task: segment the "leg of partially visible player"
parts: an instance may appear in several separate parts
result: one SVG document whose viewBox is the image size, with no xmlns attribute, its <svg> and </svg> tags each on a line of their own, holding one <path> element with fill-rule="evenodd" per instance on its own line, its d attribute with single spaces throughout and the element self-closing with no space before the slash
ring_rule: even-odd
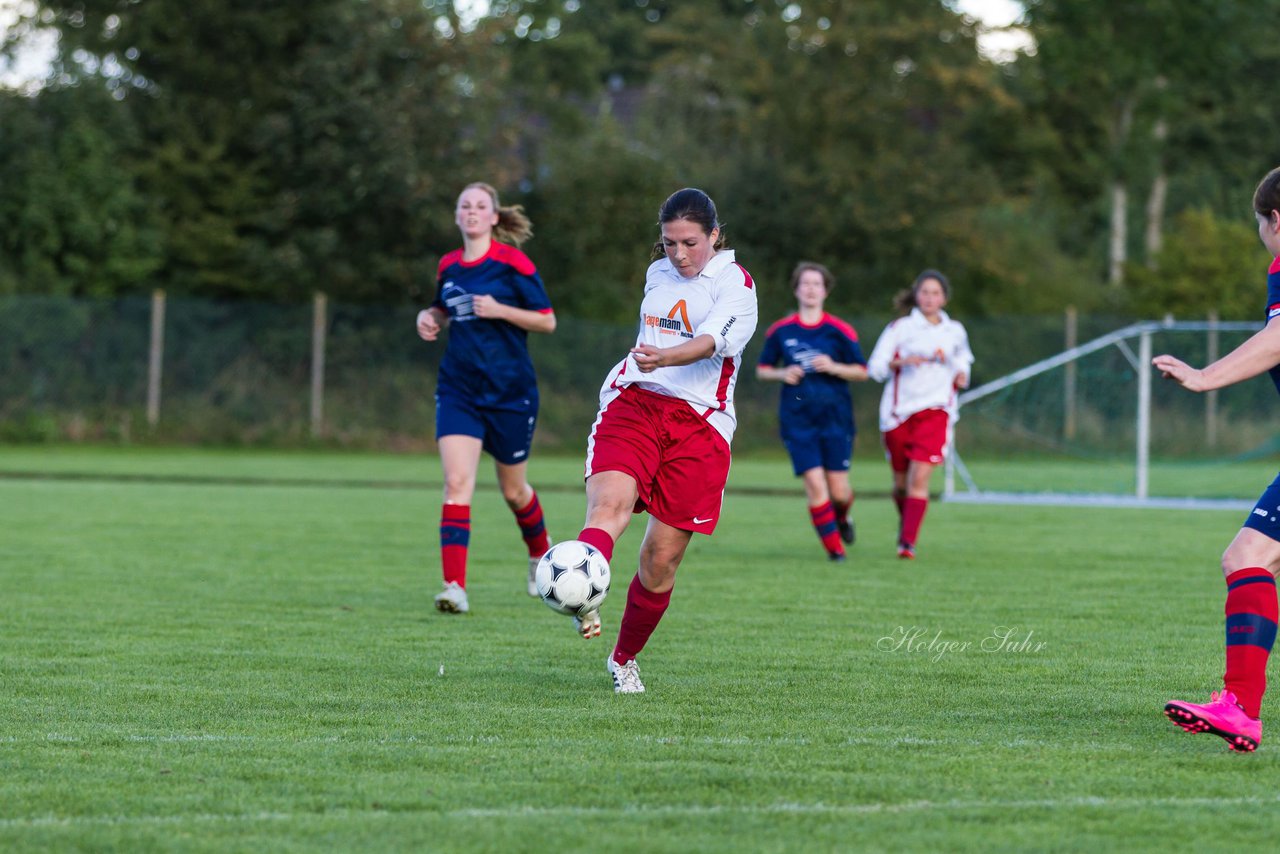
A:
<svg viewBox="0 0 1280 854">
<path fill-rule="evenodd" d="M 614 545 L 630 523 L 638 495 L 638 488 L 633 477 L 621 471 L 604 471 L 592 475 L 586 482 L 587 512 L 583 529 L 577 538 L 599 549 L 607 561 L 612 561 Z"/>
<path fill-rule="evenodd" d="M 447 613 L 461 613 L 469 610 L 465 592 L 470 532 L 470 508 L 482 446 L 481 439 L 466 435 L 454 434 L 439 437 L 438 444 L 445 484 L 440 526 L 441 567 L 445 588 L 435 599 L 436 608 Z"/>
<path fill-rule="evenodd" d="M 635 478 L 625 472 L 609 470 L 592 474 L 586 481 L 587 512 L 583 530 L 578 535 L 579 540 L 598 549 L 608 563 L 612 561 L 615 543 L 626 529 L 632 517 L 638 496 L 638 487 Z M 597 611 L 574 619 L 575 629 L 587 640 L 601 635 L 601 622 Z"/>
<path fill-rule="evenodd" d="M 934 465 L 928 462 L 912 459 L 905 474 L 905 493 L 899 551 L 899 556 L 907 558 L 914 557 L 914 551 L 922 523 L 928 508 L 929 486 Z"/>
<path fill-rule="evenodd" d="M 631 582 L 615 648 L 608 663 L 618 693 L 641 693 L 645 688 L 640 680 L 636 660 L 668 608 L 677 571 L 692 537 L 692 531 L 675 528 L 651 516 L 641 545 L 639 570 Z"/>
<path fill-rule="evenodd" d="M 949 415 L 943 409 L 926 409 L 912 415 L 899 429 L 906 431 L 907 437 L 902 449 L 907 461 L 905 476 L 905 493 L 899 549 L 899 558 L 914 558 L 920 528 L 928 507 L 930 481 L 934 468 L 943 461 L 949 428 Z"/>
<path fill-rule="evenodd" d="M 550 539 L 546 528 L 543 511 L 536 492 L 527 480 L 527 461 L 513 464 L 495 463 L 498 483 L 504 499 L 514 515 L 526 547 L 529 561 L 528 582 L 528 592 L 530 596 L 538 596 L 533 579 L 537 562 L 550 547 Z"/>
<path fill-rule="evenodd" d="M 848 474 L 852 459 L 854 432 L 846 428 L 823 431 L 821 439 L 821 457 L 826 489 L 831 501 L 840 538 L 847 545 L 852 545 L 857 538 L 851 516 L 853 493 Z"/>
<path fill-rule="evenodd" d="M 824 471 L 819 465 L 804 471 L 801 476 L 805 488 L 811 522 L 830 560 L 840 561 L 845 559 L 845 550 L 842 543 L 838 522 L 839 517 L 833 503 Z"/>
<path fill-rule="evenodd" d="M 851 515 L 851 511 L 854 500 L 854 494 L 850 481 L 848 469 L 841 470 L 826 470 L 825 474 L 828 492 L 831 496 L 831 500 L 836 516 L 836 520 L 841 539 L 847 545 L 852 545 L 856 539 L 855 527 Z"/>
<path fill-rule="evenodd" d="M 899 520 L 898 541 L 901 542 L 902 524 L 907 493 L 906 482 L 907 484 L 907 472 L 894 470 L 893 475 L 892 497 L 899 516 Z"/>
<path fill-rule="evenodd" d="M 1257 504 L 1264 514 L 1252 513 L 1223 555 L 1222 567 L 1227 587 L 1225 614 L 1226 665 L 1222 691 L 1213 693 L 1210 702 L 1203 704 L 1174 700 L 1165 705 L 1165 715 L 1188 732 L 1210 732 L 1224 738 L 1233 750 L 1247 752 L 1256 749 L 1261 737 L 1260 707 L 1266 687 L 1266 666 L 1277 632 L 1278 607 L 1275 577 L 1280 565 L 1280 541 L 1272 537 L 1280 533 L 1280 527 L 1271 513 L 1277 501 L 1267 496 L 1277 488 L 1275 483 Z"/>
<path fill-rule="evenodd" d="M 898 546 L 902 544 L 902 532 L 907 490 L 907 473 L 909 462 L 905 454 L 909 425 L 903 424 L 890 431 L 882 432 L 882 441 L 892 474 L 892 497 L 899 517 Z"/>
</svg>

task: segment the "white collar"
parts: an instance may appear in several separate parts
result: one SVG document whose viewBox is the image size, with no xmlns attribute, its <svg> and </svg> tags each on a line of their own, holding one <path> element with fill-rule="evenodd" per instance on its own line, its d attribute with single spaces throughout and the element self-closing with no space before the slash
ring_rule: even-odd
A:
<svg viewBox="0 0 1280 854">
<path fill-rule="evenodd" d="M 918 307 L 913 307 L 909 316 L 916 322 L 927 325 L 932 326 L 928 320 L 923 314 Z M 943 310 L 939 310 L 938 314 L 940 319 L 939 326 L 949 323 L 949 315 Z"/>
<path fill-rule="evenodd" d="M 735 261 L 735 251 L 726 249 L 718 251 L 708 262 L 696 278 L 706 277 L 714 278 L 728 266 Z M 661 262 L 665 271 L 675 278 L 686 280 L 676 269 L 669 259 L 664 256 Z"/>
</svg>

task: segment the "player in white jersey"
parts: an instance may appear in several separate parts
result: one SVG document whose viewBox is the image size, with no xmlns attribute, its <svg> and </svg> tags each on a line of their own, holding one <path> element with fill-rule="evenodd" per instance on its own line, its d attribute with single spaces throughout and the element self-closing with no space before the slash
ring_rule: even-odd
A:
<svg viewBox="0 0 1280 854">
<path fill-rule="evenodd" d="M 733 393 L 740 371 L 741 354 L 757 325 L 757 304 L 753 281 L 745 269 L 736 263 L 733 250 L 719 250 L 691 280 L 666 257 L 652 263 L 647 272 L 636 347 L 611 370 L 600 391 L 601 409 L 630 386 L 684 401 L 730 444 L 736 427 Z M 643 371 L 641 360 L 658 356 L 658 351 L 693 341 L 700 335 L 711 335 L 716 345 L 710 355 L 690 363 L 671 365 L 660 371 Z"/>
<path fill-rule="evenodd" d="M 629 588 L 617 644 L 607 663 L 617 693 L 643 692 L 635 660 L 667 609 L 677 570 L 694 532 L 711 534 L 718 520 L 730 463 L 730 444 L 736 424 L 733 396 L 745 348 L 757 326 L 758 312 L 753 280 L 729 250 L 721 249 L 721 232 L 714 203 L 703 191 L 686 187 L 668 198 L 659 211 L 661 238 L 647 273 L 637 343 L 607 376 L 600 394 L 600 411 L 589 436 L 585 466 L 587 518 L 578 539 L 600 550 L 608 561 L 634 513 L 647 511 L 650 517 L 640 549 L 638 571 Z M 594 612 L 574 620 L 580 634 L 588 638 L 600 635 L 599 614 Z"/>
<path fill-rule="evenodd" d="M 896 301 L 900 309 L 910 309 L 910 313 L 890 323 L 878 339 L 867 364 L 870 377 L 885 384 L 880 407 L 880 427 L 894 479 L 893 495 L 900 517 L 898 552 L 900 558 L 913 558 L 919 530 L 928 506 L 930 478 L 934 467 L 943 461 L 952 425 L 958 418 L 957 390 L 968 386 L 973 357 L 964 327 L 943 311 L 951 293 L 947 277 L 935 270 L 926 270 L 917 277 L 911 289 L 900 294 Z"/>
</svg>

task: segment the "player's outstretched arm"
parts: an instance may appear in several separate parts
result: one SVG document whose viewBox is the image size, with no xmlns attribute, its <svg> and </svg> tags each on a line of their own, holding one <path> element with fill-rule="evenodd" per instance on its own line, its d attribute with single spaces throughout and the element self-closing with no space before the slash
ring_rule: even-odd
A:
<svg viewBox="0 0 1280 854">
<path fill-rule="evenodd" d="M 658 348 L 648 344 L 639 344 L 630 351 L 637 366 L 642 373 L 648 373 L 660 367 L 667 367 L 687 365 L 708 358 L 714 354 L 716 342 L 713 336 L 704 334 L 677 346 L 668 348 Z"/>
<path fill-rule="evenodd" d="M 490 295 L 476 295 L 473 299 L 473 309 L 476 316 L 484 319 L 503 320 L 529 332 L 548 333 L 554 332 L 557 323 L 554 312 L 546 312 L 524 309 L 502 303 Z"/>
<path fill-rule="evenodd" d="M 1172 355 L 1164 354 L 1154 357 L 1151 364 L 1165 377 L 1173 380 L 1191 391 L 1200 392 L 1223 388 L 1261 374 L 1280 363 L 1280 319 L 1273 319 L 1261 330 L 1230 353 L 1203 369 L 1196 369 Z"/>
<path fill-rule="evenodd" d="M 757 379 L 779 381 L 789 385 L 796 385 L 804 378 L 804 369 L 799 365 L 793 365 L 778 367 L 762 364 L 758 364 L 756 372 Z"/>
<path fill-rule="evenodd" d="M 813 367 L 818 372 L 828 374 L 847 381 L 860 381 L 868 379 L 868 374 L 866 366 L 861 364 L 837 362 L 828 355 L 822 354 L 814 358 Z"/>
</svg>

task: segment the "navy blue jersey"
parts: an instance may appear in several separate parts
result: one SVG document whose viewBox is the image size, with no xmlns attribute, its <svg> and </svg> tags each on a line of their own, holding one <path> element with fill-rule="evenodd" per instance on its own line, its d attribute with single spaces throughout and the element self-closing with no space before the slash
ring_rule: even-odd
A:
<svg viewBox="0 0 1280 854">
<path fill-rule="evenodd" d="M 1280 314 L 1280 257 L 1276 257 L 1268 269 L 1268 289 L 1266 319 L 1268 323 Z M 1280 364 L 1269 369 L 1269 374 L 1278 392 L 1280 392 Z"/>
<path fill-rule="evenodd" d="M 446 312 L 450 318 L 448 341 L 439 374 L 437 393 L 458 395 L 478 407 L 500 409 L 524 409 L 537 402 L 536 378 L 528 349 L 527 331 L 505 321 L 477 318 L 473 311 L 473 296 L 487 294 L 505 305 L 542 312 L 553 310 L 544 286 L 533 264 L 525 254 L 513 246 L 493 241 L 486 255 L 474 261 L 463 261 L 461 249 L 451 252 L 441 259 L 438 271 L 438 290 L 433 306 Z"/>
<path fill-rule="evenodd" d="M 817 355 L 827 355 L 836 363 L 865 365 L 866 361 L 860 347 L 855 329 L 849 324 L 825 312 L 817 323 L 810 326 L 803 324 L 795 313 L 776 322 L 767 330 L 764 348 L 758 364 L 772 367 L 798 365 L 805 369 L 805 376 L 797 386 L 782 384 L 778 417 L 784 431 L 792 424 L 840 431 L 853 429 L 852 398 L 848 381 L 832 375 L 815 372 L 811 364 Z"/>
</svg>

